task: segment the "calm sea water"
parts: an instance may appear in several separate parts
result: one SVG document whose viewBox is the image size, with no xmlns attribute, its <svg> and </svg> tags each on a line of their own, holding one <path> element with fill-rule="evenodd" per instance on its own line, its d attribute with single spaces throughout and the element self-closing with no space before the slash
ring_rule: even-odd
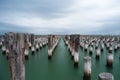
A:
<svg viewBox="0 0 120 80">
<path fill-rule="evenodd" d="M 35 55 L 29 54 L 29 59 L 25 61 L 26 75 L 26 80 L 83 80 L 83 70 L 84 64 L 83 60 L 84 56 L 88 56 L 89 54 L 89 52 L 84 52 L 84 49 L 79 49 L 80 54 L 79 57 L 79 66 L 78 68 L 74 68 L 73 61 L 71 58 L 71 56 L 68 51 L 68 49 L 63 40 L 64 39 L 60 39 L 60 41 L 56 49 L 55 50 L 54 54 L 51 60 L 48 60 L 48 56 L 47 53 L 48 47 L 46 46 L 38 51 L 38 52 L 36 51 Z M 120 59 L 119 61 L 120 50 L 115 53 L 113 51 L 114 56 L 114 60 L 113 67 L 111 68 L 106 67 L 106 55 L 108 52 L 105 48 L 103 52 L 102 52 L 99 60 L 96 60 L 95 55 L 95 50 L 92 56 L 92 69 L 91 80 L 98 80 L 98 77 L 99 73 L 104 72 L 108 72 L 113 74 L 115 79 L 115 80 L 119 80 L 120 76 Z M 1 48 L 0 50 L 0 80 L 10 80 L 9 69 L 8 63 L 4 54 L 2 54 Z"/>
</svg>

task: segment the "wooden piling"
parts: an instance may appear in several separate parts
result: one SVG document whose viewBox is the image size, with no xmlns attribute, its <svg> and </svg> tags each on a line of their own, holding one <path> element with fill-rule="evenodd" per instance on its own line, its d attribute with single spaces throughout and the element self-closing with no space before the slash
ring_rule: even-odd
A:
<svg viewBox="0 0 120 80">
<path fill-rule="evenodd" d="M 113 63 L 113 60 L 114 58 L 112 53 L 108 53 L 107 56 L 107 66 L 110 66 L 111 67 Z"/>
<path fill-rule="evenodd" d="M 8 44 L 9 42 L 9 49 L 10 51 L 8 55 L 8 59 L 10 70 L 10 74 L 11 80 L 25 80 L 25 74 L 24 59 L 24 34 L 20 33 L 8 33 L 9 36 L 7 37 L 9 40 Z"/>
<path fill-rule="evenodd" d="M 25 59 L 28 59 L 29 51 L 29 34 L 25 34 L 25 38 L 24 45 L 25 50 L 24 51 Z"/>
<path fill-rule="evenodd" d="M 78 64 L 79 60 L 79 35 L 75 35 L 75 36 L 74 49 L 74 64 Z"/>
<path fill-rule="evenodd" d="M 92 67 L 91 62 L 91 57 L 87 56 L 88 57 L 84 57 L 84 76 L 88 77 L 91 76 L 91 65 Z"/>
</svg>

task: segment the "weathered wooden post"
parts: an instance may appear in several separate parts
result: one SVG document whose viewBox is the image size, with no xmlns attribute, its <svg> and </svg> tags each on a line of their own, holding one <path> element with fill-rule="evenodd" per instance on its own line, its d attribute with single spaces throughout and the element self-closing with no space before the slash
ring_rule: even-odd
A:
<svg viewBox="0 0 120 80">
<path fill-rule="evenodd" d="M 112 53 L 113 47 L 112 49 L 112 45 L 110 46 L 109 47 L 109 52 Z"/>
<path fill-rule="evenodd" d="M 116 43 L 114 47 L 115 53 L 118 49 L 118 45 Z"/>
<path fill-rule="evenodd" d="M 31 47 L 32 53 L 33 55 L 35 53 L 34 42 L 34 37 L 35 39 L 34 34 L 32 34 L 30 35 L 31 39 L 31 43 L 32 49 Z"/>
<path fill-rule="evenodd" d="M 91 61 L 91 57 L 87 56 L 88 57 L 84 57 L 84 76 L 86 77 L 90 77 L 91 75 L 91 68 L 92 64 Z"/>
<path fill-rule="evenodd" d="M 32 46 L 31 43 L 31 34 L 29 34 L 29 41 L 28 43 L 29 45 L 30 50 Z"/>
<path fill-rule="evenodd" d="M 110 66 L 111 67 L 113 63 L 113 60 L 114 58 L 112 53 L 108 53 L 107 56 L 107 66 Z"/>
<path fill-rule="evenodd" d="M 9 36 L 6 32 L 5 37 L 5 42 L 6 52 L 6 56 L 8 60 L 9 48 L 9 39 L 8 38 Z"/>
<path fill-rule="evenodd" d="M 40 49 L 43 47 L 42 43 L 40 41 L 39 45 Z"/>
<path fill-rule="evenodd" d="M 78 66 L 79 58 L 79 35 L 75 35 L 75 41 L 74 54 L 74 64 Z"/>
<path fill-rule="evenodd" d="M 96 50 L 98 48 L 98 44 L 100 43 L 96 42 L 95 46 Z"/>
<path fill-rule="evenodd" d="M 49 35 L 48 38 L 48 59 L 51 59 L 52 56 L 54 51 L 55 51 L 55 49 L 57 46 L 59 38 L 57 35 Z"/>
<path fill-rule="evenodd" d="M 93 52 L 93 48 L 90 44 L 89 50 L 90 56 Z"/>
<path fill-rule="evenodd" d="M 36 36 L 35 43 L 35 47 L 37 52 L 39 49 L 39 38 Z"/>
<path fill-rule="evenodd" d="M 24 34 L 20 33 L 8 33 L 9 36 L 7 37 L 9 40 L 9 49 L 10 51 L 8 55 L 8 59 L 10 70 L 10 75 L 11 73 L 10 77 L 11 75 L 11 80 L 25 80 L 25 74 L 24 59 Z"/>
<path fill-rule="evenodd" d="M 75 36 L 73 35 L 71 35 L 70 38 L 71 43 L 70 48 L 71 55 L 72 57 L 71 56 L 72 60 L 74 58 L 74 54 L 75 50 L 74 51 L 75 45 Z"/>
<path fill-rule="evenodd" d="M 4 53 L 5 55 L 6 51 L 5 42 L 5 38 L 2 42 L 2 53 Z"/>
<path fill-rule="evenodd" d="M 28 45 L 29 41 L 29 34 L 25 34 L 25 39 L 24 43 L 25 51 L 24 50 L 25 59 L 28 59 L 29 51 L 29 43 Z"/>
<path fill-rule="evenodd" d="M 88 47 L 88 46 L 87 42 L 85 45 L 85 49 L 83 50 L 87 51 Z"/>
<path fill-rule="evenodd" d="M 71 55 L 72 51 L 72 39 L 70 34 L 69 39 L 69 43 L 68 41 L 69 45 L 68 43 L 68 49 Z"/>
<path fill-rule="evenodd" d="M 109 49 L 109 45 L 110 45 L 108 41 L 106 44 L 107 49 Z"/>
<path fill-rule="evenodd" d="M 104 43 L 102 41 L 101 46 L 101 51 L 105 50 L 104 49 Z"/>
<path fill-rule="evenodd" d="M 68 35 L 65 35 L 64 41 L 66 45 L 67 47 L 68 45 Z"/>
<path fill-rule="evenodd" d="M 48 38 L 48 59 L 51 59 L 52 55 L 52 48 L 51 50 L 52 46 L 52 35 L 49 35 Z"/>
<path fill-rule="evenodd" d="M 96 59 L 99 59 L 101 52 L 100 48 L 99 47 L 96 51 Z"/>
</svg>

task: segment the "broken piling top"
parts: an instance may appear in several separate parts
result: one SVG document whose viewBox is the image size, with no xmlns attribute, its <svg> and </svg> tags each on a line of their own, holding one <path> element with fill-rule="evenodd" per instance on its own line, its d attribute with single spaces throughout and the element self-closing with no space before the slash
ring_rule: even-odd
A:
<svg viewBox="0 0 120 80">
<path fill-rule="evenodd" d="M 114 76 L 110 73 L 102 72 L 104 73 L 100 73 L 98 77 L 99 77 L 99 80 L 114 80 Z"/>
<path fill-rule="evenodd" d="M 84 62 L 91 62 L 91 57 L 87 56 L 85 57 L 84 58 Z"/>
</svg>

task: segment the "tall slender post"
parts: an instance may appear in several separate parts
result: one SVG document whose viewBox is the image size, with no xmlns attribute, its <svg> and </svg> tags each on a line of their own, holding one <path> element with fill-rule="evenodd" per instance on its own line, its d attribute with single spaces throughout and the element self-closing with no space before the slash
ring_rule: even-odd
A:
<svg viewBox="0 0 120 80">
<path fill-rule="evenodd" d="M 76 35 L 75 37 L 75 41 L 74 54 L 74 63 L 78 65 L 79 59 L 79 35 Z"/>
</svg>

